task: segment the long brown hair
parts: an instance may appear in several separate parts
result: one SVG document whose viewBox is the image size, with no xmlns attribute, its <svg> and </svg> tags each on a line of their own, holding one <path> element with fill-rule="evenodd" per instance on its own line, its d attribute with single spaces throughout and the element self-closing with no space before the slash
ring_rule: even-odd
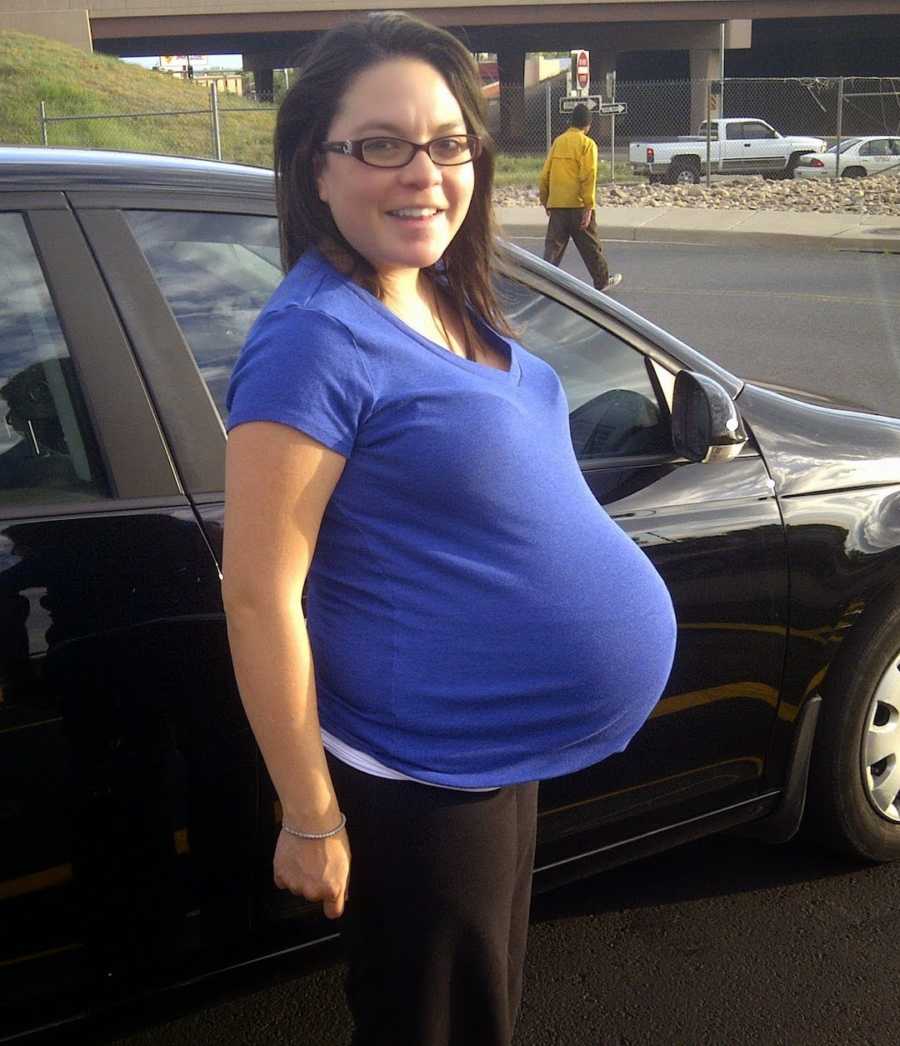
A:
<svg viewBox="0 0 900 1046">
<path fill-rule="evenodd" d="M 316 183 L 320 147 L 351 79 L 365 69 L 391 58 L 408 57 L 426 61 L 443 77 L 459 105 L 468 131 L 482 138 L 483 149 L 474 163 L 474 191 L 467 214 L 444 254 L 441 271 L 450 298 L 465 327 L 467 352 L 471 357 L 474 334 L 466 305 L 502 333 L 511 333 L 495 297 L 491 276 L 496 252 L 496 236 L 491 199 L 494 169 L 494 145 L 486 129 L 483 96 L 473 56 L 448 32 L 401 12 L 381 12 L 341 24 L 325 33 L 304 57 L 297 77 L 279 107 L 274 138 L 274 164 L 282 265 L 286 273 L 309 247 L 318 246 L 347 259 L 350 276 L 380 298 L 381 290 L 374 267 L 339 233 L 328 206 L 319 199 Z"/>
</svg>

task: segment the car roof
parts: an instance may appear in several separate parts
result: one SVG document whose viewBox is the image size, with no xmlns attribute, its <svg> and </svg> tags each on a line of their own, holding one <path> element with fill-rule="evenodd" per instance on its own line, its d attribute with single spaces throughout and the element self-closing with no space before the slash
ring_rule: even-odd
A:
<svg viewBox="0 0 900 1046">
<path fill-rule="evenodd" d="M 0 147 L 0 189 L 77 188 L 80 183 L 95 188 L 99 186 L 127 186 L 197 188 L 215 192 L 259 193 L 271 198 L 274 178 L 273 170 L 197 158 L 61 147 Z"/>
</svg>

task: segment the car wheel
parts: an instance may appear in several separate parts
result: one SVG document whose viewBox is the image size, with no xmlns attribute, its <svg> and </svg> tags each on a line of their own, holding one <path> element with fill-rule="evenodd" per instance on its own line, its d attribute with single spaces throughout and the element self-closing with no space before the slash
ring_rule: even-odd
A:
<svg viewBox="0 0 900 1046">
<path fill-rule="evenodd" d="M 851 636 L 828 675 L 822 694 L 824 700 L 811 767 L 808 800 L 810 827 L 829 847 L 875 862 L 900 859 L 900 603 L 894 603 L 866 632 Z"/>
<path fill-rule="evenodd" d="M 796 169 L 800 161 L 802 154 L 796 153 L 791 155 L 784 170 L 781 173 L 781 178 L 785 180 L 791 180 L 795 178 Z"/>
<path fill-rule="evenodd" d="M 866 170 L 861 167 L 856 166 L 845 168 L 841 173 L 841 177 L 848 178 L 857 178 L 866 177 Z"/>
<path fill-rule="evenodd" d="M 687 160 L 674 160 L 670 165 L 666 180 L 669 184 L 697 184 L 702 180 L 698 163 Z"/>
</svg>

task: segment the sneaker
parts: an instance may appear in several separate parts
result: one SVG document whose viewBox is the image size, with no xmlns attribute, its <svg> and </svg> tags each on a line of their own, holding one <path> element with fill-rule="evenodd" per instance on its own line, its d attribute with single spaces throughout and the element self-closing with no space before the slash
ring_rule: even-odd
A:
<svg viewBox="0 0 900 1046">
<path fill-rule="evenodd" d="M 607 293 L 621 284 L 624 276 L 620 273 L 616 273 L 610 275 L 607 285 L 604 289 L 604 293 Z"/>
</svg>

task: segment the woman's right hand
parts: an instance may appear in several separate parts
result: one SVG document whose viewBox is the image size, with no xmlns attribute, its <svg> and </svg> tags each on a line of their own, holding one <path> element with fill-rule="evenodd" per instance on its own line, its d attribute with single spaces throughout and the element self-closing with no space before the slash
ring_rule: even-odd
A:
<svg viewBox="0 0 900 1046">
<path fill-rule="evenodd" d="M 322 901 L 324 915 L 331 920 L 342 916 L 348 894 L 350 859 L 350 847 L 346 828 L 338 834 L 324 839 L 302 839 L 282 831 L 279 835 L 274 856 L 274 880 L 275 886 L 312 901 Z"/>
</svg>

